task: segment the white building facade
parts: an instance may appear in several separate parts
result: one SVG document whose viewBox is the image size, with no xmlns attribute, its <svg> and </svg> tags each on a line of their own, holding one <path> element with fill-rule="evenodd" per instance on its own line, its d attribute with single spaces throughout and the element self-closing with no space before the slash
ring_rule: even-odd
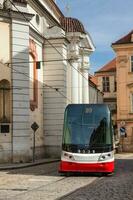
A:
<svg viewBox="0 0 133 200">
<path fill-rule="evenodd" d="M 10 1 L 1 1 L 0 18 L 0 26 L 1 30 L 0 35 L 1 48 L 0 53 L 0 111 L 0 162 L 25 162 L 33 159 L 34 135 L 31 126 L 35 121 L 38 127 L 35 133 L 35 158 L 48 157 L 59 157 L 61 146 L 64 111 L 67 104 L 72 103 L 89 103 L 88 73 L 89 63 L 89 55 L 94 51 L 94 47 L 90 37 L 86 32 L 82 24 L 76 19 L 66 18 L 59 9 L 53 0 L 14 0 Z"/>
</svg>

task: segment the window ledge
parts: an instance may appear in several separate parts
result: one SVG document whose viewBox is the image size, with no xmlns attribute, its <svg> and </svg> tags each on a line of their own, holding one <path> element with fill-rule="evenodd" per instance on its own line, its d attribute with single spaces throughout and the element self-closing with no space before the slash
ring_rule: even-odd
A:
<svg viewBox="0 0 133 200">
<path fill-rule="evenodd" d="M 129 115 L 133 115 L 133 112 L 130 112 Z"/>
</svg>

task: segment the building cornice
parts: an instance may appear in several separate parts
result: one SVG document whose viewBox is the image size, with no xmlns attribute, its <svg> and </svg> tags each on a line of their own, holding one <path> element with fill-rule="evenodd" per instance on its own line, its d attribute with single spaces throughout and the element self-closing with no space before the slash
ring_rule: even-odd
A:
<svg viewBox="0 0 133 200">
<path fill-rule="evenodd" d="M 111 71 L 101 71 L 95 72 L 95 76 L 96 75 L 100 74 L 101 75 L 105 73 L 108 74 L 108 72 L 110 76 L 111 75 L 117 72 L 115 71 L 117 70 L 113 70 Z"/>
<path fill-rule="evenodd" d="M 117 98 L 118 97 L 104 97 L 104 101 L 107 102 L 112 102 L 110 101 L 115 102 L 116 102 Z"/>
<path fill-rule="evenodd" d="M 51 38 L 46 38 L 46 40 L 52 40 L 50 41 L 55 40 L 61 40 L 59 39 L 66 41 L 67 43 L 71 43 L 70 42 L 66 37 L 49 37 Z"/>
<path fill-rule="evenodd" d="M 110 46 L 114 49 L 118 49 L 129 48 L 133 48 L 133 43 L 129 43 L 125 44 L 113 44 Z"/>
<path fill-rule="evenodd" d="M 18 19 L 24 21 L 25 21 L 25 19 L 26 17 L 27 21 L 30 21 L 34 15 L 35 14 L 24 13 L 23 11 L 24 16 L 17 11 L 2 9 L 0 9 L 0 17 L 4 17 L 10 19 L 15 18 L 13 19 Z M 24 17 L 25 15 L 25 18 Z"/>
<path fill-rule="evenodd" d="M 13 3 L 19 3 L 27 5 L 27 0 L 13 0 Z"/>
<path fill-rule="evenodd" d="M 29 32 L 31 37 L 36 38 L 39 42 L 44 43 L 44 39 L 46 39 L 36 31 L 36 30 L 31 27 L 30 26 Z"/>
<path fill-rule="evenodd" d="M 127 87 L 132 88 L 133 88 L 133 83 L 129 83 L 128 82 Z"/>
<path fill-rule="evenodd" d="M 132 123 L 133 122 L 133 118 L 121 118 L 123 119 L 118 119 L 117 122 L 119 122 L 123 121 L 131 123 L 130 122 Z M 130 115 L 133 114 L 133 113 L 129 113 Z"/>
<path fill-rule="evenodd" d="M 64 17 L 63 13 L 61 11 L 54 1 L 52 0 L 46 0 L 48 4 L 49 3 L 51 6 L 52 4 L 52 7 L 56 13 L 59 17 L 59 18 Z"/>
<path fill-rule="evenodd" d="M 79 51 L 80 55 L 89 55 L 94 51 L 90 48 L 79 47 Z"/>
<path fill-rule="evenodd" d="M 60 23 L 60 19 L 57 20 L 49 11 L 39 0 L 30 0 L 28 1 L 32 3 L 31 4 L 35 3 L 33 4 L 38 6 L 37 7 L 41 10 L 43 14 L 47 16 L 47 18 L 51 20 L 52 22 L 60 27 L 61 27 Z M 48 2 L 47 0 L 47 4 L 50 4 Z M 53 6 L 55 6 L 55 3 L 53 2 L 54 3 Z M 55 7 L 51 7 L 52 9 Z"/>
<path fill-rule="evenodd" d="M 64 40 L 64 44 L 69 43 L 69 42 L 66 37 L 56 37 L 52 38 L 54 37 L 48 38 L 44 37 L 46 36 L 41 35 L 35 30 L 31 27 L 30 28 L 30 36 L 37 39 L 39 42 L 43 43 L 49 41 L 54 41 L 52 40 L 56 41 L 55 40 L 59 41 L 60 40 Z M 59 43 L 60 42 L 56 43 L 59 44 Z"/>
</svg>

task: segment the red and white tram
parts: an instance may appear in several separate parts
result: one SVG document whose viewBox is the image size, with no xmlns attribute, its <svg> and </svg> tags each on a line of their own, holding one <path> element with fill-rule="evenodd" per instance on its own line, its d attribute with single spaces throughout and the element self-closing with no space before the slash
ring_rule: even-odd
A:
<svg viewBox="0 0 133 200">
<path fill-rule="evenodd" d="M 113 138 L 113 131 L 112 127 L 111 114 L 109 109 L 107 105 L 103 104 L 69 104 L 65 110 L 64 121 L 63 136 L 61 161 L 60 163 L 59 172 L 63 173 L 74 172 L 93 172 L 112 173 L 114 170 L 114 161 Z"/>
</svg>

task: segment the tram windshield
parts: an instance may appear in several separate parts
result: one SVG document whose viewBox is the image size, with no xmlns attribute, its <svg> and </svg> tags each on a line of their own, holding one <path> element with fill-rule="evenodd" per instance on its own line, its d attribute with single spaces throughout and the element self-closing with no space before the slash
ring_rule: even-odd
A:
<svg viewBox="0 0 133 200">
<path fill-rule="evenodd" d="M 82 152 L 82 151 L 86 152 L 90 151 L 97 152 L 104 152 L 111 151 L 113 147 L 112 130 L 110 112 L 107 106 L 102 104 L 71 104 L 67 106 L 65 113 L 64 123 L 63 142 L 63 150 L 71 152 Z"/>
</svg>

